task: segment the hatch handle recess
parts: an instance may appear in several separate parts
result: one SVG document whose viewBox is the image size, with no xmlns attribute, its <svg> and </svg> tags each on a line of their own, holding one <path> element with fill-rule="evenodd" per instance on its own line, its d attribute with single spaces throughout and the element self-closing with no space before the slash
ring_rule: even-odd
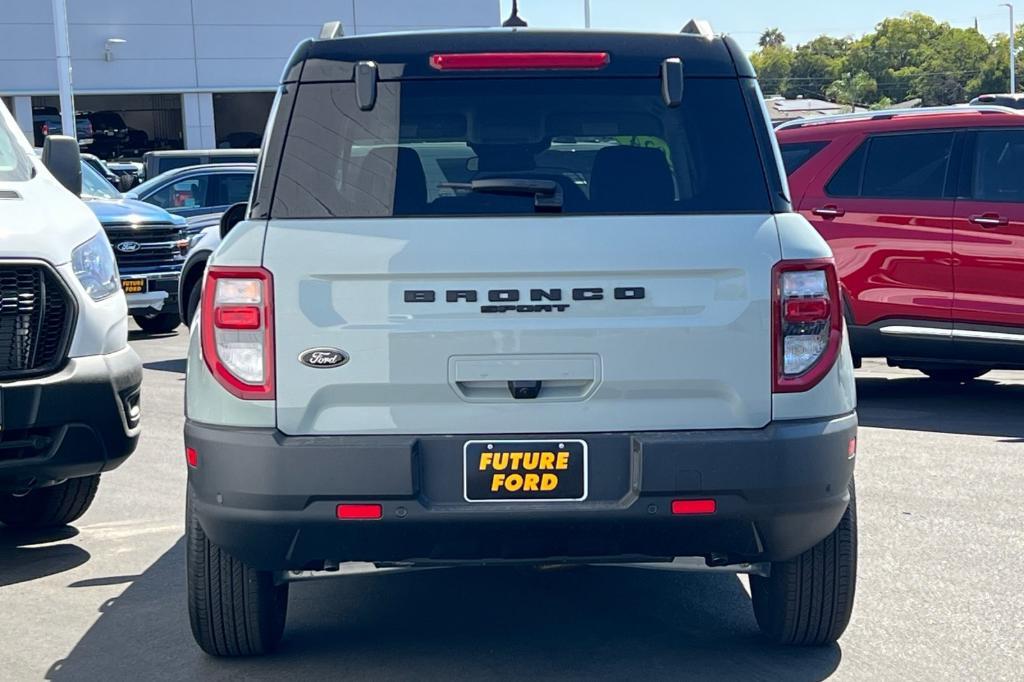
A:
<svg viewBox="0 0 1024 682">
<path fill-rule="evenodd" d="M 374 61 L 361 61 L 356 65 L 355 74 L 357 104 L 361 110 L 368 111 L 374 108 L 377 96 L 378 70 L 378 64 Z"/>
<path fill-rule="evenodd" d="M 681 104 L 684 90 L 684 72 L 682 60 L 678 57 L 664 59 L 661 66 L 662 95 L 666 105 L 671 108 L 677 107 Z"/>
</svg>

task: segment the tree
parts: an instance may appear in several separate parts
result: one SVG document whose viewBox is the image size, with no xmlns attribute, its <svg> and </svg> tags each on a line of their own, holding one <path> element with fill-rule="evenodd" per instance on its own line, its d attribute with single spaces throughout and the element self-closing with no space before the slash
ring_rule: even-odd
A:
<svg viewBox="0 0 1024 682">
<path fill-rule="evenodd" d="M 835 81 L 826 88 L 826 96 L 832 100 L 841 104 L 846 104 L 852 107 L 865 106 L 877 100 L 878 83 L 866 72 L 862 71 L 855 74 L 845 73 L 843 77 Z"/>
<path fill-rule="evenodd" d="M 770 94 L 783 93 L 786 89 L 787 80 L 791 73 L 794 57 L 793 50 L 783 45 L 774 47 L 768 46 L 751 56 L 751 60 L 765 93 Z"/>
<path fill-rule="evenodd" d="M 827 87 L 841 76 L 844 58 L 852 41 L 847 38 L 835 38 L 827 36 L 819 36 L 813 40 L 796 48 L 784 93 L 788 97 L 822 97 Z"/>
<path fill-rule="evenodd" d="M 762 33 L 759 39 L 759 45 L 762 49 L 770 47 L 780 47 L 785 44 L 786 38 L 779 28 L 768 28 Z"/>
</svg>

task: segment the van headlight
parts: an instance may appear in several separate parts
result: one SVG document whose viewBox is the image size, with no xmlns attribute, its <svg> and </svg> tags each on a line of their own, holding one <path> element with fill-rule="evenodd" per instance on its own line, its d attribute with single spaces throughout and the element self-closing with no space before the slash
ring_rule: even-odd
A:
<svg viewBox="0 0 1024 682">
<path fill-rule="evenodd" d="M 73 271 L 85 290 L 93 300 L 100 301 L 114 294 L 119 288 L 119 274 L 112 250 L 105 234 L 101 232 L 72 251 L 72 263 Z"/>
</svg>

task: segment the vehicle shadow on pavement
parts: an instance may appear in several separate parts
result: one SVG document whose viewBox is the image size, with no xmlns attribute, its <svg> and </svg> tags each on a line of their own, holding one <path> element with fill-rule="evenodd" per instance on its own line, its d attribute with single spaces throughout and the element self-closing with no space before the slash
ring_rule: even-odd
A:
<svg viewBox="0 0 1024 682">
<path fill-rule="evenodd" d="M 89 560 L 91 554 L 76 545 L 59 542 L 75 537 L 78 533 L 77 529 L 69 526 L 40 530 L 16 530 L 0 525 L 0 587 L 33 580 L 56 574 L 76 568 Z"/>
<path fill-rule="evenodd" d="M 148 362 L 143 364 L 144 369 L 172 373 L 185 374 L 187 362 L 185 358 L 177 358 L 173 359 Z"/>
<path fill-rule="evenodd" d="M 468 568 L 358 576 L 293 584 L 285 639 L 278 653 L 262 659 L 212 659 L 193 644 L 187 621 L 184 592 L 184 540 L 180 540 L 119 597 L 103 604 L 100 618 L 65 659 L 51 665 L 47 680 L 169 679 L 402 679 L 615 678 L 675 679 L 700 676 L 721 679 L 823 680 L 836 670 L 842 657 L 839 647 L 801 649 L 772 646 L 758 634 L 747 595 L 737 577 L 727 574 L 694 574 L 612 567 L 577 567 L 546 571 L 512 568 Z"/>
<path fill-rule="evenodd" d="M 961 385 L 941 384 L 929 379 L 912 377 L 896 379 L 857 377 L 859 422 L 861 426 L 1024 439 L 1024 385 L 1001 383 L 981 379 Z"/>
</svg>

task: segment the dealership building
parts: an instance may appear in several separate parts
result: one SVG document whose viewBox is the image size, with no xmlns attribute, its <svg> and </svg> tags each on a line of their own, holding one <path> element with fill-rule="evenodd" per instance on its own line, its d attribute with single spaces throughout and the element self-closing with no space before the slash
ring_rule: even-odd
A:
<svg viewBox="0 0 1024 682">
<path fill-rule="evenodd" d="M 124 126 L 131 131 L 136 149 L 251 147 L 260 140 L 283 66 L 297 42 L 318 34 L 324 21 L 341 20 L 346 35 L 442 28 L 494 27 L 500 25 L 500 0 L 137 0 L 65 0 L 75 103 L 80 126 Z M 0 96 L 29 138 L 39 140 L 47 120 L 55 121 L 59 105 L 54 17 L 51 0 L 3 0 L 0 16 Z M 123 147 L 94 151 L 103 156 L 131 156 Z"/>
</svg>

